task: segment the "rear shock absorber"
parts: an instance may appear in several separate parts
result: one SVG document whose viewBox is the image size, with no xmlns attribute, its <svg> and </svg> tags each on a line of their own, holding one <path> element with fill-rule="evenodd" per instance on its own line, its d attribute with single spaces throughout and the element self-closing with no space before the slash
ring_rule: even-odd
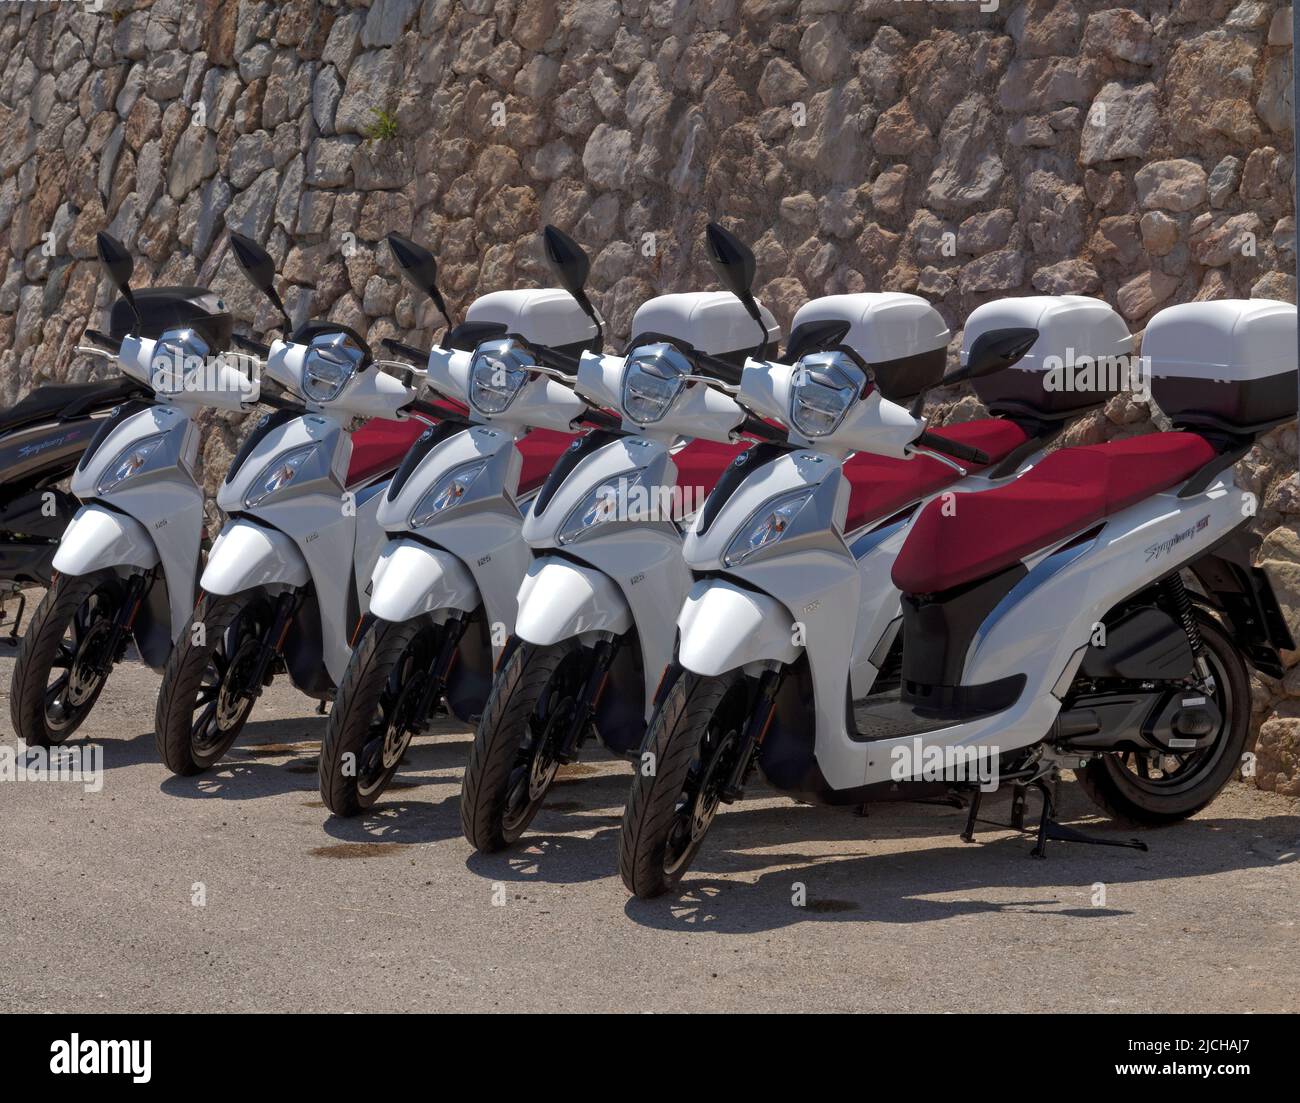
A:
<svg viewBox="0 0 1300 1103">
<path fill-rule="evenodd" d="M 1180 620 L 1193 654 L 1199 661 L 1203 652 L 1203 643 L 1196 620 L 1192 603 L 1179 572 L 1176 572 L 1161 581 L 1161 589 L 1170 606 L 1169 611 Z"/>
</svg>

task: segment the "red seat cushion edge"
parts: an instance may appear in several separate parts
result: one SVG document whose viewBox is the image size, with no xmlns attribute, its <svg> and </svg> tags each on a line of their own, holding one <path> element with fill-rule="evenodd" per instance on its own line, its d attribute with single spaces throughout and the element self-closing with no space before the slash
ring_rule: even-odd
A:
<svg viewBox="0 0 1300 1103">
<path fill-rule="evenodd" d="M 1148 434 L 1113 442 L 1058 450 L 1008 485 L 960 497 L 956 509 L 945 511 L 940 500 L 928 503 L 914 523 L 892 570 L 893 583 L 905 593 L 930 593 L 944 591 L 1004 569 L 1029 554 L 1069 536 L 1152 495 L 1178 485 L 1215 456 L 1214 448 L 1203 438 L 1189 431 Z"/>
</svg>

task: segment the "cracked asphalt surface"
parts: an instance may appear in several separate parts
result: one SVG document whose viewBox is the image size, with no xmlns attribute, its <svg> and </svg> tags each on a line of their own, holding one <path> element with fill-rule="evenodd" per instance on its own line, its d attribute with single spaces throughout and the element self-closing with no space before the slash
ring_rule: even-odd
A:
<svg viewBox="0 0 1300 1103">
<path fill-rule="evenodd" d="M 104 785 L 97 794 L 71 782 L 0 782 L 0 934 L 11 962 L 0 977 L 1 1011 L 795 1011 L 1299 1011 L 1300 819 L 1298 803 L 1234 783 L 1194 821 L 1144 834 L 1151 852 L 1052 844 L 1047 861 L 1032 860 L 1026 838 L 986 827 L 971 846 L 958 840 L 964 814 L 935 804 L 873 805 L 864 819 L 846 810 L 800 806 L 762 790 L 718 818 L 695 868 L 676 895 L 653 902 L 630 901 L 616 874 L 616 838 L 630 767 L 599 753 L 564 773 L 530 833 L 512 853 L 475 857 L 461 836 L 457 796 L 471 733 L 455 724 L 415 743 L 394 787 L 372 814 L 347 822 L 328 817 L 316 792 L 316 758 L 324 720 L 286 683 L 273 685 L 226 763 L 199 779 L 172 778 L 157 760 L 150 727 L 159 676 L 132 662 L 118 669 L 80 736 L 104 747 Z M 1072 780 L 1062 789 L 1065 818 L 1124 838 L 1134 833 L 1099 821 Z M 7 706 L 13 652 L 0 652 L 0 745 L 17 748 Z M 989 818 L 1006 817 L 1006 796 L 985 804 Z M 802 883 L 807 904 L 792 903 Z"/>
</svg>

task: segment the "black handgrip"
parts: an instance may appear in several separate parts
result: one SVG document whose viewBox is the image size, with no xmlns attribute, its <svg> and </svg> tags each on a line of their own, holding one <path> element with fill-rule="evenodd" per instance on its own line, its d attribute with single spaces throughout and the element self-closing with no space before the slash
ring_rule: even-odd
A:
<svg viewBox="0 0 1300 1103">
<path fill-rule="evenodd" d="M 780 429 L 752 416 L 747 416 L 738 427 L 739 432 L 755 437 L 762 441 L 775 443 L 786 440 L 786 434 Z"/>
<path fill-rule="evenodd" d="M 392 354 L 400 356 L 422 365 L 427 363 L 429 356 L 429 352 L 421 350 L 394 338 L 389 337 L 381 339 L 381 345 Z"/>
<path fill-rule="evenodd" d="M 263 359 L 270 356 L 270 346 L 236 333 L 231 339 L 233 346 Z"/>
<path fill-rule="evenodd" d="M 918 445 L 976 465 L 985 466 L 991 462 L 989 456 L 980 450 L 925 429 L 913 442 Z"/>
<path fill-rule="evenodd" d="M 84 337 L 107 351 L 117 353 L 120 349 L 120 342 L 109 335 L 91 327 L 84 331 Z"/>
<path fill-rule="evenodd" d="M 418 414 L 441 421 L 449 421 L 458 422 L 464 420 L 464 412 L 459 408 L 459 404 L 454 405 L 440 405 L 419 399 L 413 399 L 400 408 L 403 412 Z"/>
<path fill-rule="evenodd" d="M 610 431 L 618 431 L 622 425 L 622 419 L 603 410 L 597 409 L 589 409 L 580 420 L 583 424 Z"/>
</svg>

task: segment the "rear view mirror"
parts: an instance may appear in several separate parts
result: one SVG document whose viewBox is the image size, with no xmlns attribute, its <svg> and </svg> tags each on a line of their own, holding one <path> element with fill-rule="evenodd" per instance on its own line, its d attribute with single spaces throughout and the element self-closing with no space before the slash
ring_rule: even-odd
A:
<svg viewBox="0 0 1300 1103">
<path fill-rule="evenodd" d="M 756 262 L 752 251 L 734 235 L 717 223 L 711 222 L 706 227 L 706 250 L 709 262 L 721 283 L 739 299 L 749 314 L 758 324 L 762 332 L 762 339 L 754 354 L 759 359 L 766 359 L 768 340 L 767 327 L 752 292 L 756 269 Z"/>
<path fill-rule="evenodd" d="M 413 241 L 396 233 L 390 233 L 386 239 L 406 281 L 429 297 L 449 325 L 453 323 L 437 285 L 437 262 L 431 252 Z"/>
<path fill-rule="evenodd" d="M 1028 352 L 1039 337 L 1038 330 L 1031 328 L 1006 328 L 986 332 L 977 337 L 970 349 L 966 364 L 942 380 L 939 386 L 945 386 L 968 379 L 983 377 L 1014 365 Z"/>
<path fill-rule="evenodd" d="M 785 353 L 785 358 L 788 362 L 793 363 L 808 353 L 827 349 L 842 343 L 851 327 L 850 322 L 840 319 L 824 319 L 801 323 L 791 333 Z"/>
<path fill-rule="evenodd" d="M 603 335 L 603 322 L 588 298 L 585 289 L 590 270 L 590 261 L 586 253 L 576 241 L 553 225 L 546 225 L 543 230 L 544 248 L 547 260 L 561 283 L 596 326 L 598 337 Z"/>
<path fill-rule="evenodd" d="M 250 282 L 269 299 L 281 314 L 288 326 L 293 325 L 274 286 L 275 274 L 274 261 L 261 245 L 244 235 L 231 231 L 230 236 L 231 245 L 241 269 Z"/>
<path fill-rule="evenodd" d="M 120 241 L 108 234 L 102 231 L 97 234 L 97 249 L 101 265 L 118 291 L 129 306 L 132 311 L 138 327 L 141 319 L 129 282 L 133 271 L 133 258 Z"/>
</svg>

